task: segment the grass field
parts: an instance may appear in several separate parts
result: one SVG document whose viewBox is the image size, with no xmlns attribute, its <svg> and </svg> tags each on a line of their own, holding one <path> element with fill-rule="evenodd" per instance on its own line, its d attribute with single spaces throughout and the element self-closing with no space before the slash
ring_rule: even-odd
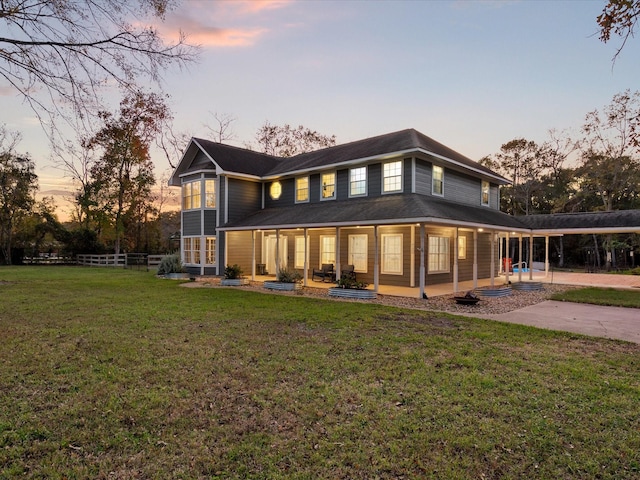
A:
<svg viewBox="0 0 640 480">
<path fill-rule="evenodd" d="M 0 267 L 0 478 L 105 479 L 155 478 L 356 479 L 426 478 L 449 479 L 477 478 L 602 479 L 640 478 L 640 346 L 487 321 L 364 304 L 255 293 L 236 288 L 182 288 L 176 281 L 160 280 L 145 272 L 65 267 Z"/>
<path fill-rule="evenodd" d="M 626 290 L 608 288 L 589 287 L 572 290 L 557 294 L 552 297 L 553 300 L 560 300 L 608 306 L 616 306 L 634 308 L 640 308 L 640 291 Z"/>
</svg>

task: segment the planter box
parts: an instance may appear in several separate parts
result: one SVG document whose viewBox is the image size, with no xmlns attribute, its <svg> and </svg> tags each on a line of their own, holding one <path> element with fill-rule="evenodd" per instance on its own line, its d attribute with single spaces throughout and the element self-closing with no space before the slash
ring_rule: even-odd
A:
<svg viewBox="0 0 640 480">
<path fill-rule="evenodd" d="M 476 290 L 477 295 L 484 297 L 499 297 L 510 296 L 512 292 L 511 286 L 502 286 L 500 287 L 484 287 Z"/>
<path fill-rule="evenodd" d="M 377 294 L 374 290 L 360 289 L 351 289 L 335 287 L 333 288 L 329 288 L 329 296 L 342 298 L 359 299 L 377 299 Z"/>
<path fill-rule="evenodd" d="M 264 288 L 272 290 L 289 291 L 298 290 L 302 287 L 300 283 L 292 283 L 273 281 L 264 281 L 263 284 Z"/>
<path fill-rule="evenodd" d="M 517 282 L 512 284 L 512 288 L 515 290 L 526 291 L 538 291 L 543 289 L 542 283 L 534 281 L 525 281 L 521 282 Z"/>
<path fill-rule="evenodd" d="M 247 285 L 249 284 L 249 280 L 245 278 L 241 278 L 239 279 L 221 279 L 220 284 L 222 286 L 242 286 Z"/>
<path fill-rule="evenodd" d="M 163 275 L 162 276 L 163 278 L 168 279 L 175 279 L 173 280 L 180 279 L 186 279 L 195 280 L 195 278 L 192 274 L 186 273 L 171 273 Z"/>
</svg>

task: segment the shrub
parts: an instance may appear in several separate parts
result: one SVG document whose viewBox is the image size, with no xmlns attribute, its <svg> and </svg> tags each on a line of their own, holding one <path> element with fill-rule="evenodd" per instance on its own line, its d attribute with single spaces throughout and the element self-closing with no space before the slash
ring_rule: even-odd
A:
<svg viewBox="0 0 640 480">
<path fill-rule="evenodd" d="M 181 262 L 180 256 L 177 254 L 171 254 L 163 257 L 160 262 L 157 273 L 159 275 L 165 275 L 173 273 L 183 273 L 184 269 Z"/>
<path fill-rule="evenodd" d="M 242 276 L 243 271 L 242 270 L 240 266 L 236 264 L 232 265 L 228 265 L 225 267 L 224 274 L 224 278 L 227 279 L 240 279 Z"/>
<path fill-rule="evenodd" d="M 637 267 L 633 269 L 631 271 L 632 276 L 633 275 L 640 275 L 640 267 Z"/>
<path fill-rule="evenodd" d="M 298 282 L 302 280 L 302 276 L 297 271 L 289 269 L 285 267 L 283 268 L 278 268 L 276 277 L 277 281 L 285 283 L 294 283 Z"/>
<path fill-rule="evenodd" d="M 341 288 L 362 290 L 367 288 L 368 284 L 363 282 L 357 281 L 351 277 L 344 274 L 337 282 L 337 286 Z"/>
</svg>

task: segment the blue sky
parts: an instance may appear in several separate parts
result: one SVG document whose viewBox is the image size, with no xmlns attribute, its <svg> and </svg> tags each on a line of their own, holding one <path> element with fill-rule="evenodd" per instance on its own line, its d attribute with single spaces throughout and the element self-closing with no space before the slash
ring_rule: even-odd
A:
<svg viewBox="0 0 640 480">
<path fill-rule="evenodd" d="M 602 1 L 277 1 L 183 1 L 179 9 L 168 15 L 160 30 L 170 37 L 181 27 L 193 43 L 202 44 L 201 61 L 182 72 L 167 72 L 164 85 L 175 116 L 175 130 L 193 136 L 208 136 L 203 123 L 213 123 L 212 111 L 235 116 L 233 143 L 240 146 L 254 140 L 255 132 L 264 123 L 302 125 L 326 134 L 335 134 L 340 143 L 412 127 L 473 159 L 497 152 L 502 144 L 518 136 L 542 142 L 551 128 L 572 130 L 577 136 L 586 113 L 609 103 L 614 94 L 628 89 L 640 91 L 640 39 L 631 39 L 614 65 L 611 60 L 619 44 L 617 38 L 605 46 L 598 40 L 596 18 L 606 2 Z M 0 87 L 0 122 L 24 133 L 19 150 L 30 152 L 37 165 L 43 195 L 59 187 L 61 174 L 50 166 L 45 138 L 30 111 L 16 98 Z M 170 166 L 160 154 L 154 158 L 159 175 Z"/>
</svg>

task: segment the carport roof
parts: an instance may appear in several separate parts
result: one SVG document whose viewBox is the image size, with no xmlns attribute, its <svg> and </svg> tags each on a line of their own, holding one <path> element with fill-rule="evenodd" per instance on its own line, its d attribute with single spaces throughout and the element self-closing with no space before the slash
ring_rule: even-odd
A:
<svg viewBox="0 0 640 480">
<path fill-rule="evenodd" d="M 543 214 L 516 217 L 520 222 L 538 234 L 548 233 L 563 234 L 633 232 L 640 233 L 640 210 L 622 210 L 618 211 L 567 213 Z"/>
</svg>

